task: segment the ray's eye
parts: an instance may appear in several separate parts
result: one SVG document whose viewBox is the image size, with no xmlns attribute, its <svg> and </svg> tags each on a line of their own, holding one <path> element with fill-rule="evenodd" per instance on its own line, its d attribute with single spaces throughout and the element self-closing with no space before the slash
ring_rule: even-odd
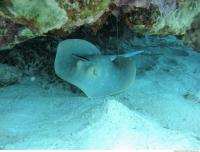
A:
<svg viewBox="0 0 200 152">
<path fill-rule="evenodd" d="M 96 76 L 97 75 L 97 71 L 96 66 L 91 66 L 87 69 L 87 73 L 90 75 L 92 75 Z"/>
</svg>

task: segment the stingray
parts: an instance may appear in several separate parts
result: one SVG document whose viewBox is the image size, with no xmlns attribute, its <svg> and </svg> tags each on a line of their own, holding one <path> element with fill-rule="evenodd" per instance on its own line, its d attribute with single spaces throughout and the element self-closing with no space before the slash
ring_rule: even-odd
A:
<svg viewBox="0 0 200 152">
<path fill-rule="evenodd" d="M 134 82 L 136 74 L 136 67 L 134 61 L 130 57 L 141 52 L 128 53 L 123 55 L 102 55 L 97 47 L 89 42 L 84 40 L 78 39 L 68 39 L 59 43 L 57 50 L 54 66 L 56 74 L 62 79 L 74 85 L 84 92 L 88 97 L 99 97 L 117 94 L 125 90 Z"/>
</svg>

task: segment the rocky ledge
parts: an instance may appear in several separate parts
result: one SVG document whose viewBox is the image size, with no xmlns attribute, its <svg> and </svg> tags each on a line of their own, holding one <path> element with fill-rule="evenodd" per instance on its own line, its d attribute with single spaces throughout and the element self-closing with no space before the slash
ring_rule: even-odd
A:
<svg viewBox="0 0 200 152">
<path fill-rule="evenodd" d="M 11 48 L 17 44 L 36 37 L 49 35 L 50 34 L 54 36 L 62 36 L 67 35 L 75 31 L 80 27 L 84 25 L 89 27 L 94 35 L 108 19 L 109 15 L 112 15 L 119 19 L 128 25 L 129 28 L 136 32 L 153 35 L 178 35 L 187 43 L 198 50 L 200 50 L 198 40 L 200 36 L 199 31 L 199 24 L 200 5 L 199 0 L 122 0 L 41 0 L 0 0 L 0 50 Z"/>
</svg>

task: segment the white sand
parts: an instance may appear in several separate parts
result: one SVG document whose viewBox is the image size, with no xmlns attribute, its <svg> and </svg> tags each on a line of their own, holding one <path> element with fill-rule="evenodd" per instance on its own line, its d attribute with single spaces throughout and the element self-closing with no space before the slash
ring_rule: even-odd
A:
<svg viewBox="0 0 200 152">
<path fill-rule="evenodd" d="M 39 77 L 34 78 L 26 78 L 18 84 L 3 88 L 0 88 L 0 149 L 200 149 L 200 65 L 200 54 L 193 52 L 191 49 L 184 47 L 173 39 L 169 38 L 166 43 L 172 44 L 175 46 L 153 46 L 145 48 L 146 53 L 135 57 L 138 68 L 137 78 L 134 84 L 125 92 L 115 96 L 103 98 L 89 99 L 86 97 L 77 96 L 69 90 L 64 90 L 52 85 L 50 89 L 43 89 L 40 84 L 43 79 Z M 154 55 L 148 55 L 151 51 Z M 185 56 L 188 51 L 189 56 Z M 162 55 L 156 55 L 158 53 Z"/>
</svg>

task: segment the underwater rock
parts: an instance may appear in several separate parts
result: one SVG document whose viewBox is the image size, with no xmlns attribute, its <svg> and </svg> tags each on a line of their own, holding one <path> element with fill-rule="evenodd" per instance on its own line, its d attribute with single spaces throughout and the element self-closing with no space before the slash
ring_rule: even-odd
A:
<svg viewBox="0 0 200 152">
<path fill-rule="evenodd" d="M 190 27 L 195 17 L 199 12 L 200 14 L 200 4 L 198 0 L 192 0 L 188 1 L 184 0 L 115 0 L 116 5 L 123 8 L 122 9 L 124 13 L 124 19 L 131 29 L 137 32 L 145 34 L 168 35 L 170 34 L 175 35 L 184 35 L 189 28 L 190 30 Z"/>
<path fill-rule="evenodd" d="M 16 83 L 17 82 L 21 79 L 22 75 L 22 73 L 14 67 L 13 66 L 9 66 L 5 64 L 0 64 L 0 87 L 5 86 Z"/>
<path fill-rule="evenodd" d="M 48 35 L 52 35 L 56 37 L 66 36 L 77 30 L 83 25 L 89 28 L 91 33 L 95 35 L 108 20 L 111 13 L 118 19 L 123 19 L 119 22 L 125 22 L 134 32 L 138 32 L 142 34 L 167 35 L 188 35 L 186 32 L 190 29 L 189 35 L 193 29 L 192 25 L 196 17 L 200 12 L 200 4 L 198 0 L 192 0 L 188 1 L 184 0 L 100 0 L 96 1 L 92 0 L 30 0 L 0 0 L 0 50 L 8 49 L 11 48 L 17 44 L 36 37 Z M 195 46 L 196 40 L 197 40 L 195 32 L 186 42 Z"/>
<path fill-rule="evenodd" d="M 24 40 L 32 38 L 33 36 L 32 32 L 27 28 L 24 26 L 17 23 L 14 23 L 10 18 L 5 16 L 0 11 L 0 50 L 9 49 L 13 47 L 16 44 L 20 42 L 23 42 Z"/>
<path fill-rule="evenodd" d="M 87 0 L 76 0 L 78 1 L 70 0 L 33 0 L 35 1 L 29 0 L 0 0 L 0 49 L 4 49 L 11 48 L 16 44 L 35 37 L 41 36 L 49 32 L 53 32 L 55 34 L 59 36 L 65 34 L 69 34 L 82 25 L 92 24 L 98 20 L 108 9 L 108 5 L 110 4 L 110 0 L 101 0 L 97 1 Z"/>
<path fill-rule="evenodd" d="M 199 27 L 200 23 L 200 12 L 195 18 L 190 29 L 187 31 L 183 38 L 184 41 L 188 44 L 195 49 L 200 52 L 200 42 L 199 44 L 200 36 L 200 25 Z"/>
</svg>

